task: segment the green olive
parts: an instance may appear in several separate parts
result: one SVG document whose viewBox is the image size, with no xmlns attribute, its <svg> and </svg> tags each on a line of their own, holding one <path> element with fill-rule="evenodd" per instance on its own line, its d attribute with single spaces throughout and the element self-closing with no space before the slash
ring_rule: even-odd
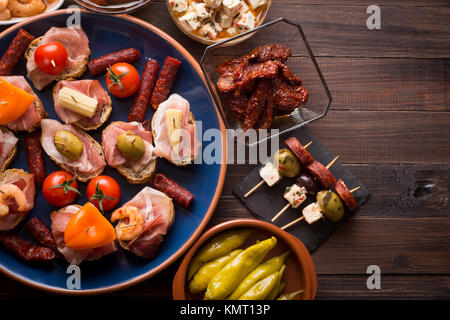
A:
<svg viewBox="0 0 450 320">
<path fill-rule="evenodd" d="M 337 221 L 341 219 L 344 215 L 345 211 L 343 203 L 340 197 L 334 192 L 330 190 L 324 190 L 319 192 L 318 191 L 316 198 L 319 205 L 322 211 L 328 219 L 333 221 Z"/>
<path fill-rule="evenodd" d="M 279 172 L 282 176 L 291 178 L 296 176 L 300 173 L 301 169 L 300 163 L 294 154 L 288 149 L 280 149 L 273 156 L 274 160 L 274 164 L 278 167 Z"/>
<path fill-rule="evenodd" d="M 80 139 L 74 134 L 68 131 L 62 130 L 57 131 L 54 137 L 54 143 L 58 152 L 67 158 L 71 160 L 77 160 L 81 157 L 84 148 L 82 143 Z"/>
<path fill-rule="evenodd" d="M 132 131 L 128 131 L 118 136 L 117 140 L 116 145 L 121 155 L 130 160 L 139 160 L 144 155 L 145 151 L 145 144 L 143 140 L 140 136 L 136 134 Z"/>
</svg>

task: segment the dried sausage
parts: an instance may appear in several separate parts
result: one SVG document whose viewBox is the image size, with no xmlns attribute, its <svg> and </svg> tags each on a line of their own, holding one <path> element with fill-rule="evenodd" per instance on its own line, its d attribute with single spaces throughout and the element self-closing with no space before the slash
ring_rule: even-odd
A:
<svg viewBox="0 0 450 320">
<path fill-rule="evenodd" d="M 349 190 L 341 178 L 336 183 L 334 187 L 336 191 L 339 195 L 349 210 L 352 211 L 356 208 L 357 204 L 357 203 L 351 192 Z"/>
<path fill-rule="evenodd" d="M 132 48 L 128 48 L 115 52 L 93 59 L 88 62 L 88 66 L 90 73 L 94 76 L 105 73 L 107 72 L 107 68 L 112 65 L 120 62 L 124 62 L 132 64 L 140 58 L 141 55 L 138 49 Z"/>
<path fill-rule="evenodd" d="M 272 93 L 272 87 L 269 87 L 267 94 L 267 98 L 266 107 L 264 111 L 264 112 L 256 125 L 257 129 L 269 129 L 271 125 L 273 117 L 274 105 L 274 101 Z"/>
<path fill-rule="evenodd" d="M 136 94 L 133 105 L 132 105 L 128 119 L 129 122 L 135 121 L 142 122 L 144 121 L 145 116 L 149 102 L 157 77 L 159 69 L 159 65 L 157 61 L 153 59 L 149 59 L 146 64 L 143 71 L 138 92 Z"/>
<path fill-rule="evenodd" d="M 183 207 L 187 209 L 190 207 L 194 199 L 194 195 L 186 189 L 174 181 L 163 174 L 159 173 L 155 175 L 153 184 L 156 189 L 166 194 Z"/>
<path fill-rule="evenodd" d="M 270 79 L 262 79 L 258 84 L 256 89 L 250 98 L 248 105 L 247 113 L 242 125 L 243 130 L 245 131 L 253 127 L 257 122 L 263 112 L 266 105 L 266 101 L 268 96 L 267 93 L 270 89 L 271 83 Z"/>
<path fill-rule="evenodd" d="M 313 157 L 310 154 L 295 137 L 288 138 L 290 139 L 285 140 L 285 143 L 300 161 L 303 165 L 307 166 L 308 165 L 314 161 Z"/>
<path fill-rule="evenodd" d="M 14 253 L 18 256 L 27 261 L 41 262 L 53 260 L 55 257 L 55 253 L 51 249 L 34 244 L 30 242 L 26 241 L 19 237 L 11 233 L 7 232 L 0 233 L 0 242 L 9 250 Z"/>
<path fill-rule="evenodd" d="M 34 40 L 34 36 L 29 33 L 23 29 L 20 29 L 8 48 L 0 60 L 0 76 L 8 76 L 13 70 L 15 66 L 28 47 L 30 43 Z"/>
<path fill-rule="evenodd" d="M 320 163 L 316 161 L 313 161 L 313 162 L 306 166 L 306 169 L 320 181 L 324 188 L 328 188 L 332 186 L 336 181 L 334 177 L 331 173 L 325 166 Z"/>
<path fill-rule="evenodd" d="M 178 71 L 181 65 L 181 61 L 178 60 L 172 57 L 168 56 L 166 59 L 162 68 L 151 97 L 151 103 L 155 111 L 159 106 L 159 104 L 165 101 L 168 97 L 174 81 Z"/>
<path fill-rule="evenodd" d="M 45 224 L 36 217 L 34 217 L 25 224 L 25 228 L 30 235 L 42 245 L 56 252 L 57 248 L 56 243 L 51 232 Z"/>
<path fill-rule="evenodd" d="M 40 139 L 40 132 L 34 131 L 26 134 L 24 139 L 25 143 L 26 153 L 27 151 L 28 164 L 30 171 L 34 176 L 34 180 L 37 186 L 41 186 L 43 183 L 47 174 L 46 175 L 46 170 L 43 155 Z"/>
</svg>

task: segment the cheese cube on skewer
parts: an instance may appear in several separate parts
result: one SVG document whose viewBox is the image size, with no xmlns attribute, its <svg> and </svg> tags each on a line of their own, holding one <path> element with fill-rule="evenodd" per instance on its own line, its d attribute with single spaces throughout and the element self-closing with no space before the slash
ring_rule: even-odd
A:
<svg viewBox="0 0 450 320">
<path fill-rule="evenodd" d="M 265 166 L 261 168 L 260 172 L 259 173 L 261 177 L 266 183 L 267 185 L 271 187 L 272 186 L 281 180 L 281 177 L 278 170 L 271 162 L 267 162 Z"/>
<path fill-rule="evenodd" d="M 306 222 L 309 224 L 311 224 L 323 218 L 323 215 L 321 211 L 320 206 L 316 203 L 311 203 L 302 210 L 302 213 L 304 217 Z"/>
<path fill-rule="evenodd" d="M 306 193 L 307 193 L 306 189 L 295 184 L 294 184 L 290 187 L 286 188 L 286 190 L 283 196 L 290 204 L 292 208 L 298 208 L 306 199 Z"/>
</svg>

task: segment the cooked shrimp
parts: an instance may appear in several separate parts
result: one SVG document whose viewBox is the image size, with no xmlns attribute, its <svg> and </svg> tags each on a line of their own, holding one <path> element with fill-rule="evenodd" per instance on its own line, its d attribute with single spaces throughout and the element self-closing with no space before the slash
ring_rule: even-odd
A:
<svg viewBox="0 0 450 320">
<path fill-rule="evenodd" d="M 13 184 L 4 184 L 0 186 L 0 217 L 8 216 L 9 212 L 9 207 L 7 204 L 7 198 L 14 198 L 16 203 L 18 207 L 18 211 L 23 211 L 27 204 L 27 200 L 22 190 L 17 186 Z"/>
<path fill-rule="evenodd" d="M 117 239 L 125 241 L 132 240 L 138 237 L 144 230 L 144 220 L 143 215 L 140 214 L 138 208 L 131 206 L 124 206 L 114 211 L 111 216 L 111 222 L 116 222 L 114 221 L 120 220 L 116 228 Z"/>
<path fill-rule="evenodd" d="M 9 0 L 9 4 L 8 7 L 11 12 L 12 15 L 18 17 L 27 17 L 36 15 L 42 12 L 46 9 L 46 6 L 43 0 Z"/>
</svg>

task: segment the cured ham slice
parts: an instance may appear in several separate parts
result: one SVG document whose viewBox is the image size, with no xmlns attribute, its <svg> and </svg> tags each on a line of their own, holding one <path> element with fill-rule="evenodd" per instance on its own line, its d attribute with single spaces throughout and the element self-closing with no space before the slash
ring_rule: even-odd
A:
<svg viewBox="0 0 450 320">
<path fill-rule="evenodd" d="M 155 158 L 154 151 L 152 134 L 151 131 L 146 130 L 142 124 L 138 122 L 113 122 L 103 131 L 102 138 L 102 144 L 105 154 L 106 160 L 109 166 L 114 167 L 122 165 L 127 165 L 137 172 L 146 167 L 151 160 Z M 120 135 L 128 131 L 132 131 L 143 139 L 145 146 L 145 152 L 141 159 L 134 161 L 127 159 L 120 154 L 116 145 L 117 139 Z"/>
<path fill-rule="evenodd" d="M 17 211 L 17 204 L 14 199 L 8 200 L 7 204 L 9 208 L 9 214 L 4 217 L 0 218 L 0 231 L 4 231 L 11 230 L 18 224 L 27 216 L 28 212 L 34 208 L 34 201 L 36 192 L 35 188 L 34 179 L 33 175 L 22 170 L 16 169 L 6 170 L 2 175 L 0 184 L 13 184 L 20 188 L 24 194 L 26 198 L 27 202 L 26 206 L 23 211 Z"/>
<path fill-rule="evenodd" d="M 132 199 L 125 204 L 125 206 L 133 206 L 138 208 L 139 212 L 144 218 L 144 231 L 135 239 L 127 241 L 119 241 L 123 247 L 139 256 L 150 259 L 155 256 L 167 232 L 170 228 L 174 220 L 174 209 L 172 201 L 167 195 L 155 189 L 149 187 L 145 187 Z"/>
<path fill-rule="evenodd" d="M 72 216 L 78 212 L 81 206 L 74 205 L 70 205 L 66 207 L 51 213 L 51 224 L 52 234 L 56 243 L 58 251 L 61 253 L 70 264 L 77 265 L 81 264 L 85 260 L 91 261 L 99 259 L 104 256 L 117 251 L 117 246 L 115 241 L 101 247 L 92 249 L 76 250 L 66 247 L 64 240 L 64 234 L 66 227 Z"/>
<path fill-rule="evenodd" d="M 106 163 L 100 146 L 89 136 L 80 129 L 76 129 L 71 125 L 64 125 L 55 120 L 49 119 L 45 119 L 41 121 L 42 134 L 41 137 L 41 143 L 44 150 L 58 165 L 66 167 L 75 174 L 85 177 L 95 172 L 101 172 L 106 165 Z M 81 141 L 83 145 L 83 150 L 82 154 L 78 160 L 71 160 L 62 155 L 56 148 L 54 141 L 55 133 L 61 130 L 69 131 L 78 137 Z"/>
<path fill-rule="evenodd" d="M 8 130 L 0 130 L 0 168 L 2 168 L 5 161 L 8 157 L 10 153 L 13 149 L 16 144 L 17 144 L 18 140 L 12 132 Z"/>
<path fill-rule="evenodd" d="M 66 48 L 68 55 L 68 61 L 65 69 L 63 73 L 76 67 L 84 63 L 90 55 L 89 42 L 88 38 L 84 31 L 80 28 L 61 28 L 51 27 L 40 40 L 39 45 L 42 45 L 53 42 L 59 42 Z M 46 86 L 55 80 L 57 80 L 60 75 L 55 76 L 46 74 L 39 70 L 32 53 L 28 59 L 26 67 L 27 69 L 27 77 L 32 81 L 34 86 L 37 90 L 41 90 Z"/>
<path fill-rule="evenodd" d="M 63 80 L 58 82 L 54 88 L 53 92 L 54 108 L 58 116 L 64 123 L 69 124 L 81 121 L 86 126 L 95 126 L 99 124 L 101 120 L 101 116 L 103 109 L 109 101 L 108 95 L 101 85 L 99 81 L 95 80 L 85 80 L 73 81 Z M 58 104 L 58 92 L 65 87 L 70 88 L 97 100 L 98 103 L 96 111 L 93 117 L 91 119 L 80 114 L 67 109 Z"/>
<path fill-rule="evenodd" d="M 154 115 L 152 122 L 152 128 L 154 136 L 155 146 L 155 154 L 160 157 L 163 157 L 177 165 L 185 165 L 191 163 L 198 154 L 200 145 L 198 140 L 195 123 L 192 115 L 190 112 L 190 106 L 189 102 L 178 94 L 172 94 L 167 100 L 160 104 Z M 181 137 L 178 146 L 178 152 L 175 152 L 170 142 L 166 122 L 166 110 L 171 110 L 169 109 L 182 110 L 181 127 Z"/>
<path fill-rule="evenodd" d="M 6 81 L 19 88 L 36 97 L 36 100 L 29 107 L 22 116 L 7 125 L 8 128 L 14 131 L 29 131 L 38 125 L 42 118 L 39 106 L 40 102 L 37 96 L 29 84 L 23 76 L 2 76 L 1 78 Z"/>
</svg>

